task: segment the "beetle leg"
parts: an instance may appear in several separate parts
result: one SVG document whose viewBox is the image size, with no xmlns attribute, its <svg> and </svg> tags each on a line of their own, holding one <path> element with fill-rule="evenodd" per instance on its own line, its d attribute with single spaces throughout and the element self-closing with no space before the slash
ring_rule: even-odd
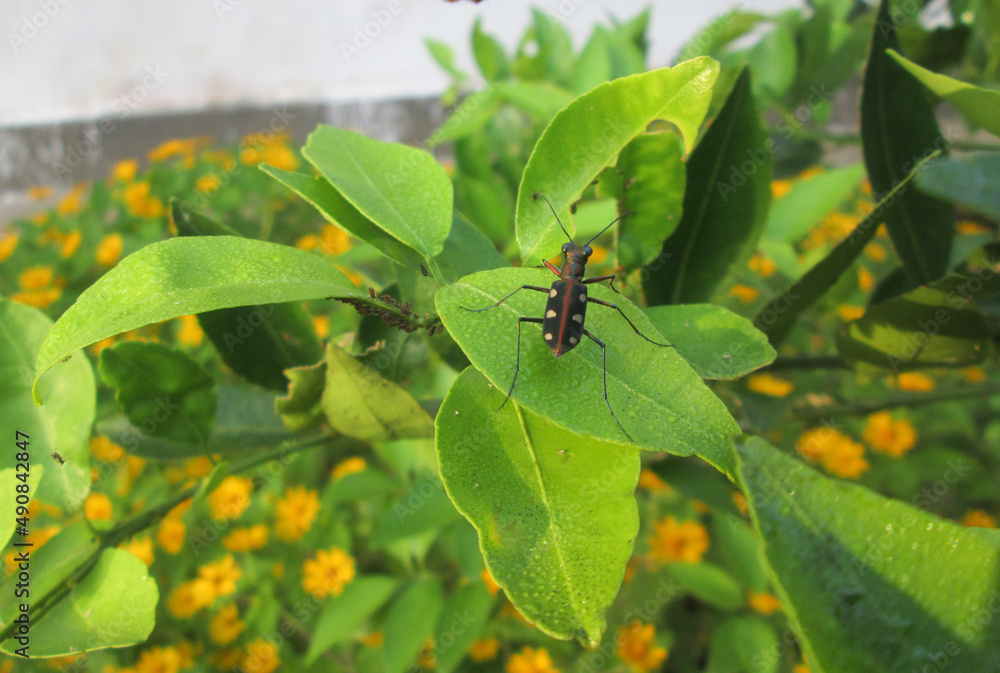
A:
<svg viewBox="0 0 1000 673">
<path fill-rule="evenodd" d="M 613 308 L 619 312 L 620 314 L 637 334 L 646 340 L 655 345 L 666 347 L 676 347 L 672 344 L 665 344 L 654 341 L 643 335 L 626 315 L 619 306 L 613 303 L 590 297 L 586 300 L 591 303 L 594 303 Z"/>
<path fill-rule="evenodd" d="M 541 324 L 544 320 L 539 318 L 521 317 L 518 321 L 517 352 L 515 370 L 513 379 L 504 401 L 497 410 L 499 412 L 510 398 L 514 388 L 519 371 L 520 346 L 521 336 L 521 325 L 526 322 Z"/>
<path fill-rule="evenodd" d="M 581 281 L 585 284 L 598 283 L 608 279 L 609 282 L 609 286 L 611 290 L 618 294 L 622 294 L 614 287 L 613 282 L 616 277 L 613 273 L 612 275 L 607 275 L 595 277 Z"/>
<path fill-rule="evenodd" d="M 481 309 L 471 309 L 463 306 L 459 308 L 472 312 L 479 312 L 495 308 L 504 302 L 522 289 L 528 289 L 536 291 L 548 293 L 550 288 L 528 285 L 523 285 L 516 289 L 492 305 Z"/>
<path fill-rule="evenodd" d="M 629 440 L 630 442 L 634 443 L 634 440 L 624 428 L 615 414 L 611 406 L 607 396 L 606 371 L 606 347 L 605 343 L 596 337 L 585 328 L 582 332 L 602 348 L 603 362 L 603 372 L 602 376 L 603 390 L 603 397 L 606 404 L 612 417 L 616 423 Z"/>
</svg>

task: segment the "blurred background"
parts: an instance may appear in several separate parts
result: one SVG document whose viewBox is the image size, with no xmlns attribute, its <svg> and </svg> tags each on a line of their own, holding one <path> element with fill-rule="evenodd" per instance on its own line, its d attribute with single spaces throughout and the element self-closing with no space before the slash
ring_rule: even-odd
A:
<svg viewBox="0 0 1000 673">
<path fill-rule="evenodd" d="M 210 136 L 217 142 L 232 142 L 263 126 L 283 126 L 299 140 L 320 122 L 355 128 L 380 139 L 420 143 L 443 118 L 441 98 L 451 79 L 431 57 L 424 39 L 440 40 L 455 49 L 457 68 L 475 73 L 469 37 L 476 19 L 511 51 L 532 21 L 532 6 L 561 21 L 579 49 L 594 26 L 613 18 L 624 21 L 651 7 L 649 68 L 671 64 L 679 49 L 709 20 L 737 6 L 744 11 L 768 13 L 805 4 L 799 0 L 703 0 L 699 2 L 628 0 L 487 0 L 483 2 L 432 0 L 357 0 L 350 2 L 251 0 L 176 0 L 166 3 L 149 0 L 7 0 L 0 22 L 6 45 L 0 68 L 0 223 L 38 208 L 39 202 L 25 199 L 30 187 L 51 186 L 53 201 L 77 183 L 101 176 L 122 158 L 144 156 L 149 149 L 172 137 Z"/>
</svg>

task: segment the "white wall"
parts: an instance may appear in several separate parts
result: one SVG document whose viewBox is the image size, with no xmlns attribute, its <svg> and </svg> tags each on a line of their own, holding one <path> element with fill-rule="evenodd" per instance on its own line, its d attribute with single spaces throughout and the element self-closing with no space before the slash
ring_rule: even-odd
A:
<svg viewBox="0 0 1000 673">
<path fill-rule="evenodd" d="M 482 15 L 485 28 L 512 48 L 530 20 L 531 4 L 562 18 L 579 46 L 594 24 L 612 14 L 626 20 L 652 3 L 651 65 L 667 64 L 677 49 L 711 18 L 740 3 L 747 10 L 766 12 L 804 4 L 799 0 L 617 0 L 486 0 L 482 2 L 431 0 L 2 0 L 0 15 L 0 126 L 89 118 L 112 114 L 142 114 L 216 106 L 377 99 L 440 94 L 448 81 L 427 54 L 422 38 L 432 37 L 461 48 L 461 63 L 472 69 L 468 45 L 472 21 Z M 368 44 L 349 60 L 342 51 L 368 23 L 380 16 L 385 24 Z"/>
</svg>

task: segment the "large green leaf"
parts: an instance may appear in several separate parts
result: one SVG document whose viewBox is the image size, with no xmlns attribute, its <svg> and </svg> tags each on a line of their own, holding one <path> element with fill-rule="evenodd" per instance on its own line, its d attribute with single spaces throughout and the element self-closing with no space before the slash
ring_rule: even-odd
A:
<svg viewBox="0 0 1000 673">
<path fill-rule="evenodd" d="M 424 576 L 413 581 L 394 601 L 388 610 L 383 623 L 385 641 L 392 645 L 385 650 L 385 672 L 390 673 L 402 673 L 415 659 L 422 645 L 433 632 L 434 627 L 443 606 L 443 592 L 440 578 L 433 576 Z"/>
<path fill-rule="evenodd" d="M 460 214 L 455 213 L 452 226 L 442 252 L 434 259 L 445 282 L 453 282 L 466 275 L 479 271 L 509 266 L 508 260 L 499 253 L 491 241 Z"/>
<path fill-rule="evenodd" d="M 453 194 L 451 182 L 441 165 L 427 152 L 400 144 L 381 142 L 345 129 L 321 125 L 310 136 L 302 153 L 354 208 L 376 225 L 429 260 L 441 252 L 452 222 Z"/>
<path fill-rule="evenodd" d="M 965 206 L 995 220 L 1000 220 L 1000 152 L 976 152 L 955 156 L 943 157 L 930 164 L 917 176 L 916 183 L 918 188 L 925 193 Z"/>
<path fill-rule="evenodd" d="M 447 600 L 440 615 L 434 635 L 436 668 L 440 673 L 449 673 L 455 669 L 465 657 L 471 645 L 483 632 L 489 622 L 489 614 L 496 600 L 482 582 L 476 582 L 456 589 Z"/>
<path fill-rule="evenodd" d="M 963 296 L 974 296 L 973 288 L 983 289 L 983 283 L 981 279 L 952 274 L 929 286 L 925 286 L 870 307 L 862 317 L 846 325 L 837 337 L 837 348 L 842 358 L 853 364 L 864 363 L 896 372 L 931 367 L 963 367 L 982 362 L 992 351 L 992 335 L 977 306 L 965 302 Z"/>
<path fill-rule="evenodd" d="M 509 75 L 509 60 L 503 47 L 497 39 L 482 30 L 481 26 L 482 16 L 476 18 L 473 26 L 472 39 L 473 54 L 480 71 L 485 79 L 489 81 L 506 79 Z"/>
<path fill-rule="evenodd" d="M 777 355 L 769 343 L 765 334 L 755 328 L 751 321 L 722 307 L 706 304 L 691 304 L 653 307 L 645 311 L 654 326 L 670 343 L 675 344 L 678 352 L 703 379 L 735 379 L 772 362 Z"/>
<path fill-rule="evenodd" d="M 261 241 L 225 236 L 175 238 L 150 245 L 130 255 L 81 294 L 73 305 L 60 317 L 41 346 L 35 365 L 35 398 L 40 400 L 37 379 L 53 365 L 87 345 L 119 333 L 179 316 L 230 307 L 336 297 L 340 298 L 359 297 L 363 294 L 335 267 L 317 256 L 292 247 Z"/>
<path fill-rule="evenodd" d="M 496 411 L 504 396 L 471 367 L 461 374 L 443 403 L 437 422 L 437 445 L 440 470 L 450 497 L 479 532 L 480 546 L 491 574 L 521 613 L 547 634 L 564 639 L 574 637 L 591 646 L 599 642 L 605 627 L 604 613 L 620 586 L 638 529 L 638 515 L 633 493 L 639 474 L 639 454 L 635 449 L 607 444 L 559 429 L 513 402 Z"/>
<path fill-rule="evenodd" d="M 622 218 L 617 228 L 617 253 L 619 265 L 628 273 L 652 261 L 660 250 L 663 240 L 673 233 L 680 222 L 685 191 L 686 169 L 682 159 L 682 149 L 679 138 L 671 133 L 658 132 L 640 135 L 631 141 L 621 152 L 614 168 L 603 171 L 599 184 L 599 194 L 617 199 L 619 212 L 631 211 L 635 214 Z"/>
<path fill-rule="evenodd" d="M 674 349 L 655 345 L 636 334 L 615 310 L 594 304 L 587 313 L 586 327 L 607 345 L 607 400 L 639 448 L 685 455 L 698 455 L 730 475 L 733 462 L 728 439 L 739 431 L 725 407 Z M 476 313 L 461 308 L 487 308 L 523 284 L 549 286 L 553 277 L 549 271 L 511 268 L 479 273 L 441 289 L 435 297 L 438 312 L 448 330 L 473 363 L 499 390 L 508 391 L 514 373 L 519 317 L 541 318 L 548 294 L 522 290 L 494 310 Z M 612 418 L 603 397 L 601 348 L 588 341 L 557 359 L 543 342 L 539 326 L 528 324 L 522 329 L 520 371 L 513 397 L 531 411 L 580 434 L 615 443 L 628 443 L 628 439 Z M 589 285 L 590 296 L 618 304 L 643 334 L 662 343 L 662 339 L 645 315 L 621 296 L 600 285 Z"/>
<path fill-rule="evenodd" d="M 818 175 L 795 182 L 789 192 L 774 202 L 767 219 L 764 236 L 771 240 L 789 243 L 795 242 L 856 191 L 866 171 L 861 163 L 851 166 L 822 172 Z"/>
<path fill-rule="evenodd" d="M 879 200 L 908 175 L 918 161 L 936 150 L 945 150 L 945 144 L 922 86 L 886 53 L 886 49 L 898 49 L 899 42 L 889 8 L 889 0 L 882 0 L 873 34 L 870 54 L 865 71 L 861 104 L 861 132 L 864 157 L 874 194 Z M 906 272 L 915 284 L 926 284 L 942 276 L 947 269 L 954 230 L 954 212 L 950 204 L 913 190 L 906 190 L 897 195 L 886 215 L 886 223 L 890 236 Z"/>
<path fill-rule="evenodd" d="M 323 394 L 323 407 L 331 427 L 346 435 L 369 441 L 383 441 L 395 439 L 429 437 L 433 434 L 433 421 L 408 392 L 385 378 L 333 343 L 327 346 L 326 363 L 326 382 Z"/>
<path fill-rule="evenodd" d="M 782 660 L 782 648 L 787 648 L 787 644 L 779 642 L 778 635 L 768 621 L 756 615 L 733 616 L 714 626 L 709 645 L 708 663 L 704 673 L 741 673 L 752 670 L 756 673 L 776 673 Z"/>
<path fill-rule="evenodd" d="M 96 564 L 78 584 L 49 611 L 31 625 L 30 656 L 35 657 L 51 657 L 85 652 L 104 648 L 123 647 L 143 642 L 148 638 L 154 627 L 156 606 L 159 596 L 156 581 L 148 575 L 146 565 L 132 553 L 117 549 L 106 549 Z M 0 647 L 6 653 L 12 653 L 12 640 L 7 640 Z"/>
<path fill-rule="evenodd" d="M 306 664 L 310 665 L 321 655 L 335 645 L 349 640 L 360 626 L 382 605 L 386 602 L 398 584 L 396 579 L 388 576 L 372 575 L 358 578 L 347 584 L 341 594 L 329 600 L 324 607 L 312 632 L 313 636 L 306 657 Z"/>
<path fill-rule="evenodd" d="M 94 376 L 89 361 L 83 356 L 41 380 L 37 387 L 50 403 L 40 407 L 31 402 L 32 366 L 46 336 L 52 327 L 52 320 L 39 310 L 0 297 L 0 398 L 0 431 L 9 443 L 6 450 L 0 452 L 0 470 L 14 470 L 17 462 L 14 442 L 25 439 L 18 432 L 27 435 L 31 484 L 38 489 L 35 495 L 45 495 L 46 501 L 71 511 L 79 507 L 90 489 L 90 464 L 89 439 L 95 414 L 96 400 Z M 7 515 L 0 527 L 1 532 L 14 525 L 14 500 L 11 496 Z M 66 460 L 60 465 L 50 455 L 55 449 Z"/>
<path fill-rule="evenodd" d="M 371 536 L 370 543 L 373 547 L 383 546 L 393 542 L 415 536 L 431 530 L 438 530 L 458 519 L 458 514 L 448 497 L 441 483 L 436 477 L 426 476 L 413 484 L 385 514 L 383 518 Z"/>
<path fill-rule="evenodd" d="M 601 85 L 576 99 L 554 117 L 536 144 L 523 174 L 518 197 L 516 219 L 517 238 L 525 264 L 536 264 L 559 249 L 565 239 L 545 202 L 531 198 L 535 192 L 541 192 L 550 200 L 557 212 L 564 213 L 583 191 L 632 138 L 643 132 L 653 119 L 663 119 L 673 122 L 680 130 L 689 152 L 711 99 L 712 86 L 718 74 L 718 64 L 705 56 L 676 66 L 622 78 Z"/>
<path fill-rule="evenodd" d="M 920 66 L 905 58 L 894 49 L 890 49 L 887 54 L 898 63 L 930 90 L 950 103 L 967 117 L 971 122 L 995 135 L 1000 137 L 1000 91 L 979 87 L 935 73 Z"/>
<path fill-rule="evenodd" d="M 99 370 L 105 383 L 116 391 L 116 395 L 132 425 L 137 427 L 146 435 L 165 438 L 175 441 L 206 445 L 208 440 L 216 410 L 216 393 L 213 378 L 204 368 L 184 353 L 158 343 L 123 342 L 101 351 Z"/>
<path fill-rule="evenodd" d="M 731 91 L 722 109 L 692 153 L 687 166 L 688 175 L 681 222 L 673 234 L 664 242 L 660 255 L 647 266 L 642 278 L 646 300 L 651 304 L 706 302 L 713 297 L 731 269 L 744 263 L 752 254 L 765 225 L 771 194 L 772 155 L 751 90 L 749 70 L 744 70 Z"/>
<path fill-rule="evenodd" d="M 825 477 L 756 437 L 739 448 L 740 479 L 784 608 L 803 647 L 812 670 L 830 673 L 865 671 L 871 673 L 940 669 L 986 673 L 1000 669 L 1000 620 L 996 619 L 1000 593 L 1000 531 L 964 527 L 856 485 Z"/>
</svg>

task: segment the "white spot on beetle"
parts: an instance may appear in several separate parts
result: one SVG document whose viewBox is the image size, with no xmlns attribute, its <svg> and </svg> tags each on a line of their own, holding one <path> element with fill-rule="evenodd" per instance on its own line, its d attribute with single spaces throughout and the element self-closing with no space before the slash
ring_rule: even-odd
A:
<svg viewBox="0 0 1000 673">
<path fill-rule="evenodd" d="M 569 339 L 569 343 L 572 345 L 576 345 L 579 341 L 580 340 L 575 337 L 570 337 Z"/>
<path fill-rule="evenodd" d="M 586 302 L 587 301 L 587 297 L 586 293 L 581 293 L 579 296 L 579 300 L 582 302 Z"/>
<path fill-rule="evenodd" d="M 558 292 L 554 287 L 552 290 L 551 288 L 549 295 L 550 297 L 554 297 L 557 296 Z"/>
<path fill-rule="evenodd" d="M 581 314 L 576 314 L 572 316 L 572 320 L 578 323 L 582 324 L 583 322 L 583 315 Z"/>
<path fill-rule="evenodd" d="M 552 318 L 556 317 L 557 314 L 555 310 L 554 310 L 549 309 L 546 313 L 546 318 Z"/>
<path fill-rule="evenodd" d="M 552 333 L 547 333 L 544 335 L 544 339 L 548 341 L 550 341 L 554 338 Z"/>
</svg>

